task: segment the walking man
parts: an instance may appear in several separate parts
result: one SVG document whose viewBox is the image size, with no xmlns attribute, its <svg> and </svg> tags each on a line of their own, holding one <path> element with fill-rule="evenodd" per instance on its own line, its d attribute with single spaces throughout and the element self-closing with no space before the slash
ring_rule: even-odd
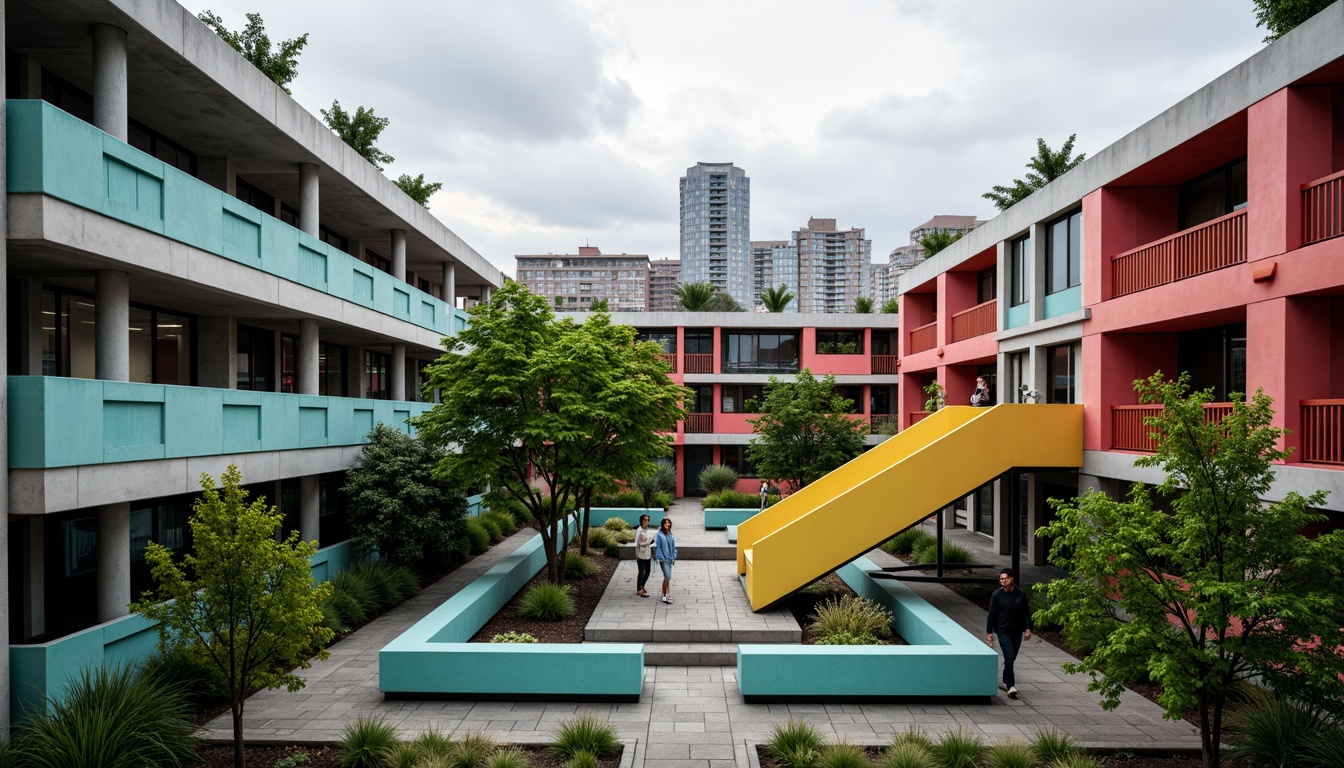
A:
<svg viewBox="0 0 1344 768">
<path fill-rule="evenodd" d="M 1024 637 L 1029 640 L 1032 635 L 1032 619 L 1027 597 L 1024 591 L 1016 587 L 1013 571 L 1004 567 L 999 576 L 1000 587 L 991 596 L 987 620 L 987 642 L 993 648 L 997 636 L 1004 660 L 1002 681 L 1000 688 L 1006 690 L 1009 698 L 1018 699 L 1018 692 L 1015 686 L 1014 664 Z"/>
</svg>

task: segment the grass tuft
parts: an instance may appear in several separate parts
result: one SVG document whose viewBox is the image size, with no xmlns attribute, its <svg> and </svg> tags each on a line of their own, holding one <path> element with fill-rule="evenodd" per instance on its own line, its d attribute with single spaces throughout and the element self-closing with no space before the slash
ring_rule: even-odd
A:
<svg viewBox="0 0 1344 768">
<path fill-rule="evenodd" d="M 522 617 L 548 621 L 560 621 L 572 615 L 575 609 L 574 601 L 566 587 L 549 583 L 541 583 L 528 589 L 520 603 L 519 613 Z"/>
<path fill-rule="evenodd" d="M 816 608 L 809 619 L 809 629 L 820 638 L 844 634 L 854 638 L 867 636 L 881 640 L 891 639 L 893 635 L 891 624 L 894 619 L 893 614 L 869 599 L 846 595 L 837 600 L 827 600 Z M 853 643 L 831 643 L 836 644 L 857 644 Z"/>
<path fill-rule="evenodd" d="M 880 768 L 940 768 L 939 763 L 923 744 L 912 742 L 893 743 L 885 752 L 879 763 Z"/>
<path fill-rule="evenodd" d="M 338 743 L 341 752 L 338 759 L 342 768 L 381 768 L 398 744 L 396 728 L 392 723 L 379 716 L 361 716 L 346 726 Z"/>
<path fill-rule="evenodd" d="M 959 728 L 954 731 L 945 733 L 933 747 L 931 752 L 945 768 L 978 768 L 985 749 L 982 741 L 978 736 Z"/>
<path fill-rule="evenodd" d="M 569 720 L 561 722 L 550 749 L 563 760 L 567 760 L 580 752 L 585 752 L 602 757 L 614 756 L 621 751 L 621 745 L 614 727 L 607 721 L 591 713 L 582 713 Z"/>
</svg>

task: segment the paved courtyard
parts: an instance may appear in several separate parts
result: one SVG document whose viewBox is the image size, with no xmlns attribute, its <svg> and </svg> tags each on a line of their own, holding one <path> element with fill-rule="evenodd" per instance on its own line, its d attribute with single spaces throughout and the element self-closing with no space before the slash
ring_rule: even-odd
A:
<svg viewBox="0 0 1344 768">
<path fill-rule="evenodd" d="M 762 632 L 775 638 L 797 626 L 787 614 L 751 614 L 737 581 L 734 561 L 689 559 L 675 566 L 672 606 L 633 595 L 633 563 L 623 562 L 588 628 L 589 640 L 624 639 L 656 643 L 662 652 L 647 647 L 643 695 L 639 702 L 618 704 L 501 702 L 385 701 L 377 689 L 378 650 L 531 536 L 525 529 L 467 564 L 412 599 L 333 646 L 329 660 L 315 663 L 306 673 L 307 687 L 299 692 L 266 691 L 249 698 L 245 712 L 246 737 L 254 742 L 315 743 L 337 740 L 346 722 L 359 715 L 379 714 L 397 724 L 405 735 L 432 728 L 454 735 L 485 730 L 502 742 L 549 743 L 556 725 L 580 711 L 594 712 L 610 720 L 629 745 L 624 763 L 639 768 L 717 768 L 755 763 L 753 745 L 765 740 L 774 726 L 795 717 L 811 722 L 830 735 L 861 744 L 886 744 L 894 733 L 915 726 L 932 734 L 964 727 L 990 741 L 1015 737 L 1025 740 L 1041 728 L 1055 727 L 1092 748 L 1198 750 L 1198 735 L 1189 723 L 1163 720 L 1160 708 L 1137 694 L 1127 694 L 1118 710 L 1102 711 L 1084 676 L 1064 676 L 1059 666 L 1070 657 L 1039 638 L 1026 642 L 1018 661 L 1019 700 L 999 696 L 986 704 L 746 704 L 737 689 L 735 665 L 695 666 L 675 663 L 677 651 L 699 664 Z M 724 531 L 704 531 L 696 500 L 680 500 L 672 511 L 679 547 L 708 552 L 727 546 Z M 939 584 L 911 584 L 911 588 L 978 637 L 984 632 L 985 612 Z M 203 728 L 206 738 L 226 740 L 232 736 L 227 714 Z M 879 565 L 895 563 L 887 553 L 876 551 L 867 555 Z M 656 596 L 660 578 L 656 568 L 648 590 Z M 992 559 L 985 543 L 977 553 Z"/>
</svg>

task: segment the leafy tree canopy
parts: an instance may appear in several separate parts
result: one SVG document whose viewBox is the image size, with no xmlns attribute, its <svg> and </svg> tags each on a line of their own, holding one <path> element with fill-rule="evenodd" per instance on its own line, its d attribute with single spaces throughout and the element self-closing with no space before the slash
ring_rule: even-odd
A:
<svg viewBox="0 0 1344 768">
<path fill-rule="evenodd" d="M 1000 211 L 1005 210 L 1024 199 L 1035 191 L 1079 164 L 1086 158 L 1085 153 L 1074 157 L 1073 152 L 1076 134 L 1072 134 L 1057 151 L 1051 150 L 1042 137 L 1037 139 L 1037 153 L 1025 164 L 1028 170 L 1025 179 L 1015 179 L 1011 186 L 995 185 L 990 192 L 985 193 L 982 197 L 991 200 Z"/>
<path fill-rule="evenodd" d="M 881 312 L 885 314 L 898 314 L 900 310 L 899 298 L 891 298 L 884 302 L 881 308 Z"/>
<path fill-rule="evenodd" d="M 938 230 L 922 237 L 918 243 L 923 250 L 925 259 L 930 258 L 963 237 L 964 232 L 952 232 L 945 230 Z"/>
<path fill-rule="evenodd" d="M 1270 34 L 1263 40 L 1267 43 L 1273 42 L 1333 3 L 1336 0 L 1253 0 L 1257 25 L 1265 27 Z"/>
<path fill-rule="evenodd" d="M 193 538 L 192 552 L 176 563 L 171 549 L 151 541 L 144 554 L 157 587 L 131 608 L 158 624 L 160 650 L 182 649 L 223 673 L 232 710 L 236 768 L 243 768 L 243 711 L 246 697 L 260 688 L 302 689 L 305 681 L 291 670 L 310 668 L 309 654 L 326 659 L 325 647 L 334 633 L 322 625 L 321 601 L 331 593 L 330 584 L 314 585 L 310 561 L 317 543 L 301 541 L 296 530 L 282 540 L 276 537 L 284 517 L 260 497 L 248 504 L 239 469 L 231 465 L 222 475 L 219 489 L 211 476 L 202 474 L 202 497 L 195 501 L 189 523 Z"/>
<path fill-rule="evenodd" d="M 257 13 L 246 13 L 247 23 L 243 30 L 235 32 L 225 26 L 221 17 L 206 9 L 197 17 L 267 77 L 290 94 L 288 86 L 297 76 L 297 59 L 308 40 L 308 33 L 295 38 L 281 42 L 277 50 L 266 33 L 262 17 Z"/>
<path fill-rule="evenodd" d="M 1344 577 L 1344 530 L 1307 538 L 1302 529 L 1324 518 L 1311 509 L 1324 503 L 1325 493 L 1287 493 L 1281 501 L 1265 503 L 1273 477 L 1271 463 L 1288 455 L 1276 446 L 1284 431 L 1272 426 L 1271 400 L 1261 392 L 1234 403 L 1232 413 L 1215 424 L 1207 421 L 1203 404 L 1214 400 L 1212 389 L 1188 394 L 1188 374 L 1168 383 L 1159 373 L 1135 383 L 1144 403 L 1162 403 L 1163 412 L 1147 421 L 1157 442 L 1156 454 L 1136 460 L 1136 466 L 1162 468 L 1167 479 L 1154 490 L 1171 503 L 1167 512 L 1141 484 L 1134 485 L 1126 502 L 1095 491 L 1073 501 L 1053 502 L 1059 517 L 1041 531 L 1052 540 L 1051 561 L 1075 576 L 1049 583 L 1052 605 L 1042 617 L 1067 627 L 1092 628 L 1099 641 L 1083 661 L 1064 665 L 1068 672 L 1088 672 L 1105 708 L 1117 707 L 1124 682 L 1147 676 L 1163 688 L 1159 700 L 1171 719 L 1193 709 L 1200 713 L 1204 766 L 1219 766 L 1224 704 L 1236 684 L 1256 677 L 1287 688 L 1296 696 L 1319 702 L 1338 702 L 1343 694 L 1344 594 L 1338 587 Z"/>
<path fill-rule="evenodd" d="M 452 558 L 453 544 L 463 536 L 466 502 L 464 496 L 433 472 L 443 455 L 419 439 L 381 423 L 374 428 L 363 450 L 361 465 L 348 472 L 344 490 L 349 501 L 349 515 L 351 532 L 360 548 L 377 551 L 384 560 L 419 570 L 433 569 Z"/>
<path fill-rule="evenodd" d="M 333 100 L 331 108 L 320 110 L 324 120 L 330 129 L 334 132 L 348 145 L 381 171 L 384 163 L 392 163 L 394 158 L 376 147 L 375 143 L 389 123 L 389 118 L 376 116 L 373 110 L 362 106 L 358 107 L 352 116 L 340 105 L 338 100 Z"/>
<path fill-rule="evenodd" d="M 704 311 L 715 312 L 743 312 L 747 310 L 735 299 L 729 294 L 720 290 L 716 290 L 710 298 Z"/>
<path fill-rule="evenodd" d="M 748 458 L 761 477 L 778 481 L 787 480 L 796 491 L 857 456 L 862 450 L 867 429 L 866 422 L 849 418 L 847 414 L 854 403 L 838 394 L 832 375 L 817 379 L 806 367 L 791 381 L 782 381 L 772 376 L 766 389 L 760 418 L 748 420 L 756 435 L 747 449 Z"/>
<path fill-rule="evenodd" d="M 854 313 L 869 314 L 873 312 L 874 306 L 874 300 L 870 297 L 859 296 L 855 298 L 854 307 Z"/>
<path fill-rule="evenodd" d="M 431 196 L 439 191 L 443 185 L 439 182 L 426 182 L 423 173 L 413 178 L 408 174 L 402 174 L 393 182 L 409 196 L 423 207 L 429 208 L 428 201 Z M 386 158 L 386 162 L 391 162 L 391 158 Z"/>
<path fill-rule="evenodd" d="M 768 312 L 773 313 L 782 313 L 787 309 L 788 305 L 796 296 L 788 290 L 787 284 L 782 283 L 776 288 L 768 288 L 761 295 L 763 305 Z"/>
</svg>

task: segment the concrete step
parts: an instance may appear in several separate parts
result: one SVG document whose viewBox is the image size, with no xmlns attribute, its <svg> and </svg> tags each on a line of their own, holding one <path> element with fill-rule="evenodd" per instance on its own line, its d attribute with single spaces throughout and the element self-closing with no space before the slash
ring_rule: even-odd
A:
<svg viewBox="0 0 1344 768">
<path fill-rule="evenodd" d="M 734 643 L 676 643 L 661 642 L 644 644 L 644 666 L 735 666 L 738 646 Z"/>
<path fill-rule="evenodd" d="M 790 628 L 766 629 L 760 628 L 746 629 L 718 628 L 622 627 L 596 627 L 590 626 L 585 629 L 585 642 L 641 643 L 706 644 L 766 643 L 773 644 L 795 644 L 801 642 L 801 629 L 795 624 Z"/>
</svg>

